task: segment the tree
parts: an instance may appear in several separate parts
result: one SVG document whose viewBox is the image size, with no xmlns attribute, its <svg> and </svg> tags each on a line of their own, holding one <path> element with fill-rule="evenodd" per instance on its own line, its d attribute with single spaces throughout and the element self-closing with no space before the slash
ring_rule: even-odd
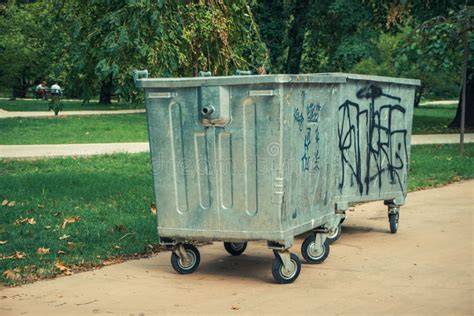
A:
<svg viewBox="0 0 474 316">
<path fill-rule="evenodd" d="M 40 4 L 22 5 L 17 4 L 16 1 L 10 1 L 1 8 L 0 28 L 3 32 L 0 32 L 0 82 L 11 89 L 13 98 L 26 96 L 27 90 L 34 82 L 45 78 L 48 72 L 47 67 L 47 61 L 48 55 L 43 31 L 40 25 L 41 17 L 45 13 L 44 8 Z"/>
<path fill-rule="evenodd" d="M 199 70 L 209 70 L 214 74 L 228 74 L 239 68 L 256 68 L 265 62 L 265 48 L 262 44 L 248 4 L 245 0 L 234 1 L 228 5 L 221 1 L 160 1 L 132 0 L 128 1 L 110 0 L 106 1 L 92 0 L 80 1 L 76 0 L 71 13 L 77 19 L 72 23 L 71 32 L 72 41 L 76 43 L 71 49 L 72 76 L 80 78 L 83 90 L 89 93 L 100 87 L 102 103 L 110 102 L 111 94 L 118 94 L 130 99 L 137 95 L 132 79 L 132 73 L 134 69 L 148 68 L 154 76 L 196 76 Z"/>
<path fill-rule="evenodd" d="M 303 45 L 309 16 L 308 12 L 310 7 L 311 1 L 309 0 L 296 0 L 291 2 L 290 9 L 292 19 L 291 20 L 288 35 L 288 50 L 286 72 L 291 74 L 295 74 L 299 73 L 300 69 L 301 60 L 303 52 Z"/>
<path fill-rule="evenodd" d="M 286 66 L 288 50 L 288 40 L 289 8 L 285 0 L 261 0 L 256 2 L 252 10 L 253 10 L 257 24 L 258 24 L 261 37 L 268 50 L 269 60 L 268 71 L 271 73 L 284 73 L 287 67 Z"/>
<path fill-rule="evenodd" d="M 455 117 L 448 127 L 452 128 L 457 128 L 461 127 L 463 92 L 465 90 L 465 126 L 472 128 L 474 127 L 474 58 L 472 55 L 472 51 L 474 48 L 474 37 L 472 33 L 474 26 L 474 7 L 466 7 L 466 8 L 458 13 L 454 18 L 454 22 L 457 26 L 458 32 L 464 40 L 463 47 L 464 52 L 463 57 L 464 55 L 463 79 L 464 81 L 460 93 L 457 111 Z"/>
</svg>

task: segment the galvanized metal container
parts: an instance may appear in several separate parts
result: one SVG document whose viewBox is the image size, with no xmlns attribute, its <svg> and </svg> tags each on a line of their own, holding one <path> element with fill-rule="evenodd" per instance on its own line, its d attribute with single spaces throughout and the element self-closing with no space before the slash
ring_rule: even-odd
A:
<svg viewBox="0 0 474 316">
<path fill-rule="evenodd" d="M 283 75 L 142 79 L 137 78 L 136 84 L 145 90 L 145 94 L 158 222 L 158 233 L 163 244 L 173 245 L 172 265 L 179 273 L 191 273 L 198 266 L 189 268 L 193 262 L 199 264 L 199 253 L 190 246 L 183 247 L 185 240 L 219 240 L 227 242 L 226 249 L 231 253 L 246 241 L 267 240 L 270 248 L 275 250 L 276 257 L 272 271 L 276 281 L 287 284 L 297 278 L 300 268 L 299 259 L 287 251 L 296 235 L 309 231 L 316 233 L 307 238 L 302 248 L 303 256 L 311 263 L 321 263 L 327 256 L 330 248 L 325 238 L 337 228 L 339 219 L 335 212 L 336 198 L 339 203 L 361 198 L 360 188 L 349 164 L 353 155 L 360 166 L 362 140 L 352 141 L 352 135 L 366 131 L 390 134 L 388 148 L 400 149 L 398 143 L 403 139 L 402 149 L 409 148 L 409 130 L 401 132 L 378 125 L 361 126 L 366 115 L 368 121 L 401 120 L 393 107 L 384 108 L 383 97 L 394 102 L 395 98 L 412 98 L 411 81 L 390 78 L 337 74 L 311 74 L 307 75 Z M 364 198 L 380 198 L 382 192 L 395 192 L 397 176 L 394 170 L 378 170 L 378 174 L 383 180 L 369 180 L 369 190 L 361 191 Z M 380 155 L 373 158 L 371 152 L 368 165 L 370 171 L 387 161 Z M 398 166 L 398 150 L 386 154 L 392 166 Z M 405 110 L 404 124 L 411 123 L 411 110 Z M 377 181 L 381 183 L 377 192 L 371 190 Z M 401 181 L 407 181 L 404 172 Z M 384 134 L 380 140 L 387 140 Z"/>
</svg>

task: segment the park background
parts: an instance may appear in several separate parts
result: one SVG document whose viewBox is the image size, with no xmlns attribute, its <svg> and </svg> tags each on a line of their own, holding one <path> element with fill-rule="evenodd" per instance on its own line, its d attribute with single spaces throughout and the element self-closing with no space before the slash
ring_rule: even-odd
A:
<svg viewBox="0 0 474 316">
<path fill-rule="evenodd" d="M 214 75 L 232 75 L 239 69 L 262 73 L 293 73 L 348 72 L 420 79 L 423 83 L 417 93 L 413 134 L 446 134 L 458 132 L 460 117 L 458 107 L 466 48 L 473 49 L 472 21 L 473 11 L 466 1 L 300 0 L 173 1 L 119 0 L 19 1 L 0 1 L 0 113 L 37 112 L 48 111 L 49 100 L 35 100 L 34 87 L 43 80 L 50 86 L 57 80 L 63 88 L 63 111 L 56 117 L 39 118 L 33 117 L 0 118 L 0 145 L 9 145 L 147 142 L 146 118 L 144 113 L 82 116 L 66 115 L 68 111 L 143 109 L 143 94 L 134 87 L 132 72 L 136 69 L 148 69 L 152 77 L 198 76 L 199 71 L 209 71 Z M 128 259 L 151 255 L 159 251 L 149 156 L 144 153 L 26 160 L 0 159 L 0 279 L 4 284 L 14 285 L 103 266 Z M 423 145 L 412 147 L 409 187 L 411 191 L 441 185 L 474 177 L 474 146 L 466 143 L 465 154 L 460 156 L 456 145 Z M 472 89 L 467 89 L 466 126 L 469 132 L 474 126 Z M 472 54 L 466 56 L 468 86 L 472 84 Z"/>
</svg>

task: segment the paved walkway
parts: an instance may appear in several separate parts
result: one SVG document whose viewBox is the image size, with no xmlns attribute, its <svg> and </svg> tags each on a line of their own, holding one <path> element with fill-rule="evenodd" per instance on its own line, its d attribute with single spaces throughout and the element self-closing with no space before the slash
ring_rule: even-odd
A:
<svg viewBox="0 0 474 316">
<path fill-rule="evenodd" d="M 460 101 L 458 100 L 442 100 L 438 101 L 435 101 L 421 102 L 420 105 L 426 105 L 428 104 L 437 105 L 456 104 Z"/>
<path fill-rule="evenodd" d="M 460 134 L 427 134 L 425 135 L 412 135 L 411 141 L 412 145 L 433 144 L 452 144 L 459 143 L 460 139 Z M 465 143 L 474 143 L 474 133 L 465 134 L 465 140 L 464 138 Z"/>
<path fill-rule="evenodd" d="M 58 116 L 80 116 L 103 115 L 107 115 L 130 114 L 145 113 L 145 109 L 128 109 L 124 110 L 92 110 L 70 111 L 61 111 Z M 6 111 L 0 108 L 0 119 L 11 118 L 22 118 L 26 117 L 30 118 L 53 117 L 55 116 L 53 111 Z"/>
<path fill-rule="evenodd" d="M 135 143 L 106 143 L 84 144 L 64 144 L 42 145 L 0 145 L 0 158 L 23 158 L 46 157 L 77 156 L 87 156 L 108 154 L 121 153 L 136 153 L 149 151 L 149 146 L 148 142 L 137 142 Z M 459 142 L 459 134 L 434 134 L 432 135 L 412 135 L 412 145 L 431 144 L 446 144 Z M 465 134 L 465 143 L 474 143 L 474 134 Z"/>
<path fill-rule="evenodd" d="M 274 256 L 263 241 L 250 243 L 242 256 L 229 256 L 219 242 L 200 248 L 201 263 L 195 274 L 179 275 L 170 267 L 170 252 L 163 252 L 149 259 L 134 260 L 100 269 L 13 288 L 0 289 L 0 314 L 5 316 L 14 315 L 218 315 L 468 315 L 474 315 L 473 295 L 474 291 L 472 194 L 474 190 L 474 180 L 435 189 L 409 193 L 406 205 L 401 208 L 400 224 L 398 234 L 388 233 L 387 210 L 381 201 L 358 206 L 354 212 L 350 212 L 343 226 L 343 233 L 339 240 L 331 246 L 329 256 L 325 262 L 318 265 L 302 264 L 302 272 L 294 284 L 277 286 L 272 279 L 271 266 Z M 303 238 L 297 238 L 291 251 L 301 257 L 299 249 Z"/>
<path fill-rule="evenodd" d="M 23 158 L 46 157 L 75 156 L 87 156 L 120 153 L 130 153 L 147 152 L 149 149 L 149 145 L 147 141 L 142 143 L 107 143 L 85 144 L 70 144 L 48 145 L 0 145 L 0 158 Z"/>
</svg>

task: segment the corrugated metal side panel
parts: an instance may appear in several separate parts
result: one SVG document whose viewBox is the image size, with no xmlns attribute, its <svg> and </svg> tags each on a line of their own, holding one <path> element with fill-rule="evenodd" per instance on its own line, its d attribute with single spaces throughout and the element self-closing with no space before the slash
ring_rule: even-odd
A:
<svg viewBox="0 0 474 316">
<path fill-rule="evenodd" d="M 223 232 L 228 231 L 256 232 L 263 231 L 276 231 L 280 230 L 279 219 L 279 204 L 272 204 L 273 186 L 274 175 L 272 170 L 277 167 L 275 157 L 268 153 L 268 145 L 272 143 L 279 143 L 280 106 L 278 99 L 271 95 L 249 95 L 250 91 L 269 90 L 273 89 L 273 85 L 243 85 L 230 87 L 230 100 L 231 122 L 222 128 L 216 128 L 215 131 L 221 141 L 217 142 L 217 152 L 220 153 L 220 158 L 216 160 L 216 169 L 220 171 L 218 176 L 220 188 L 218 211 L 219 215 L 219 230 Z"/>
<path fill-rule="evenodd" d="M 158 226 L 172 228 L 201 229 L 211 229 L 215 227 L 217 222 L 217 211 L 212 208 L 215 189 L 211 175 L 214 174 L 213 165 L 208 163 L 215 158 L 211 152 L 213 139 L 202 127 L 198 120 L 197 88 L 188 88 L 173 92 L 173 97 L 167 98 L 147 98 L 147 110 L 150 144 L 157 209 Z M 146 92 L 157 92 L 162 90 L 154 89 Z"/>
<path fill-rule="evenodd" d="M 271 85 L 243 85 L 230 88 L 215 87 L 178 89 L 171 91 L 164 89 L 150 89 L 147 93 L 147 112 L 149 127 L 151 154 L 153 158 L 153 175 L 158 213 L 158 229 L 173 229 L 181 232 L 172 237 L 189 236 L 212 236 L 216 238 L 225 238 L 227 232 L 240 232 L 241 238 L 258 237 L 258 232 L 277 232 L 281 231 L 280 218 L 280 207 L 281 199 L 275 199 L 275 190 L 281 192 L 281 188 L 275 188 L 274 183 L 279 181 L 275 174 L 281 167 L 280 151 L 272 152 L 270 144 L 275 144 L 280 148 L 280 110 L 279 99 L 268 93 L 259 93 L 250 96 L 249 91 L 269 91 L 274 89 Z M 216 108 L 216 112 L 225 116 L 227 123 L 220 126 L 208 126 L 203 123 L 203 117 L 199 114 L 202 107 L 211 104 Z"/>
</svg>

